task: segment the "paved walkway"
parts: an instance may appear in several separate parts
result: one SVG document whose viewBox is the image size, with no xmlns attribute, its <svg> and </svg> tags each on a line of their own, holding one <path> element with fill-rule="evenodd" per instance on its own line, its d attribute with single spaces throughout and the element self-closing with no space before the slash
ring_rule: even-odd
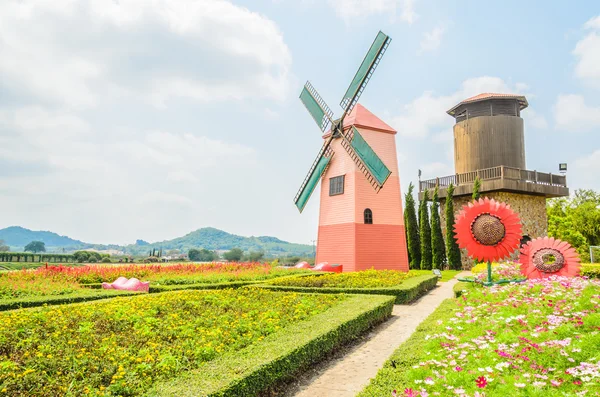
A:
<svg viewBox="0 0 600 397">
<path fill-rule="evenodd" d="M 309 378 L 303 379 L 292 396 L 297 397 L 353 397 L 365 387 L 395 350 L 415 331 L 416 327 L 436 309 L 444 299 L 454 297 L 452 288 L 457 282 L 456 278 L 450 281 L 438 284 L 436 288 L 415 302 L 409 305 L 395 305 L 391 318 L 372 332 L 365 341 L 353 347 L 342 357 L 333 360 L 324 365 L 320 373 Z"/>
</svg>

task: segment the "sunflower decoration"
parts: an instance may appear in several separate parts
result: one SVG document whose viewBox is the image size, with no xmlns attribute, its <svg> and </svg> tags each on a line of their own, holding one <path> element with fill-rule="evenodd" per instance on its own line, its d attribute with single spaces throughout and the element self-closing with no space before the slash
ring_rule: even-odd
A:
<svg viewBox="0 0 600 397">
<path fill-rule="evenodd" d="M 569 243 L 550 237 L 540 237 L 529 242 L 521 247 L 520 259 L 521 267 L 521 271 L 526 277 L 531 279 L 538 278 L 545 278 L 553 275 L 573 277 L 578 275 L 580 271 L 580 259 L 575 249 Z"/>
<path fill-rule="evenodd" d="M 469 255 L 481 261 L 491 262 L 500 260 L 510 255 L 519 247 L 522 231 L 520 220 L 518 216 L 508 205 L 486 197 L 465 205 L 456 220 L 454 227 L 456 237 L 459 247 L 466 249 Z"/>
</svg>

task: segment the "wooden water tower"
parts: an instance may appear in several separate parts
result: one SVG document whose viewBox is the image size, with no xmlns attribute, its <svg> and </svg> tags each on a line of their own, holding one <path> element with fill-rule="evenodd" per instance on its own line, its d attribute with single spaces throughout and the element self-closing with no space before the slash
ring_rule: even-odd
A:
<svg viewBox="0 0 600 397">
<path fill-rule="evenodd" d="M 424 189 L 434 189 L 437 184 L 441 203 L 445 203 L 446 191 L 451 182 L 455 187 L 453 202 L 456 212 L 471 199 L 474 181 L 478 176 L 481 181 L 481 196 L 491 198 L 508 203 L 520 215 L 523 226 L 523 241 L 547 235 L 546 198 L 569 196 L 569 191 L 565 176 L 528 170 L 526 164 L 524 137 L 524 123 L 520 113 L 529 105 L 524 95 L 484 93 L 462 101 L 446 112 L 456 120 L 453 129 L 455 174 L 422 181 L 419 185 L 420 198 Z M 468 265 L 468 259 L 463 254 L 463 263 Z M 440 216 L 444 217 L 443 210 Z"/>
</svg>

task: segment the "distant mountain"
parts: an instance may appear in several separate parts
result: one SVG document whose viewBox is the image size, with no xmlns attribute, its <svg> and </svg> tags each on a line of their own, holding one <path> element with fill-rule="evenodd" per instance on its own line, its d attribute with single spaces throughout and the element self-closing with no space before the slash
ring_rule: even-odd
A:
<svg viewBox="0 0 600 397">
<path fill-rule="evenodd" d="M 11 227 L 0 229 L 0 240 L 4 240 L 6 244 L 12 247 L 23 247 L 32 241 L 40 241 L 44 242 L 46 246 L 61 247 L 83 247 L 89 245 L 81 241 L 72 239 L 66 236 L 61 236 L 55 233 L 48 231 L 34 231 L 18 226 L 11 226 Z"/>
<path fill-rule="evenodd" d="M 313 247 L 309 245 L 290 243 L 277 238 L 268 236 L 250 237 L 239 236 L 214 228 L 209 227 L 196 230 L 182 237 L 141 246 L 138 244 L 130 245 L 123 247 L 124 251 L 136 254 L 141 254 L 149 251 L 153 248 L 166 250 L 173 249 L 178 249 L 184 252 L 192 248 L 205 248 L 211 250 L 228 250 L 234 248 L 239 248 L 245 251 L 262 251 L 267 254 L 275 256 L 288 255 L 310 255 L 313 251 Z"/>
<path fill-rule="evenodd" d="M 14 226 L 0 230 L 0 240 L 4 240 L 12 249 L 22 248 L 31 241 L 43 241 L 50 252 L 64 248 L 70 251 L 85 248 L 121 250 L 129 254 L 142 255 L 155 248 L 165 250 L 178 249 L 185 253 L 191 248 L 203 248 L 221 251 L 237 248 L 247 251 L 261 251 L 270 256 L 301 255 L 312 255 L 313 247 L 309 245 L 290 243 L 271 236 L 247 237 L 235 235 L 212 227 L 202 228 L 175 239 L 152 243 L 141 240 L 137 240 L 135 244 L 125 246 L 93 244 L 80 241 L 48 231 L 34 231 L 20 227 Z"/>
</svg>

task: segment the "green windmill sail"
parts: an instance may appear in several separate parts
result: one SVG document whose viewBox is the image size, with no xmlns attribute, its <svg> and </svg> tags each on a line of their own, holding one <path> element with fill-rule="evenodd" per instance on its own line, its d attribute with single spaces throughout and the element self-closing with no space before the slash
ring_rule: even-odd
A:
<svg viewBox="0 0 600 397">
<path fill-rule="evenodd" d="M 377 193 L 383 186 L 391 173 L 355 127 L 344 130 L 343 126 L 344 118 L 348 116 L 358 101 L 391 41 L 390 37 L 380 31 L 369 49 L 343 97 L 340 104 L 343 110 L 342 116 L 336 120 L 332 119 L 333 112 L 327 105 L 310 82 L 306 83 L 300 95 L 300 99 L 322 132 L 326 132 L 330 127 L 331 133 L 324 143 L 312 164 L 293 201 L 301 213 L 302 212 L 319 181 L 327 169 L 334 154 L 331 143 L 334 139 L 342 139 L 341 145 L 352 159 Z"/>
</svg>

